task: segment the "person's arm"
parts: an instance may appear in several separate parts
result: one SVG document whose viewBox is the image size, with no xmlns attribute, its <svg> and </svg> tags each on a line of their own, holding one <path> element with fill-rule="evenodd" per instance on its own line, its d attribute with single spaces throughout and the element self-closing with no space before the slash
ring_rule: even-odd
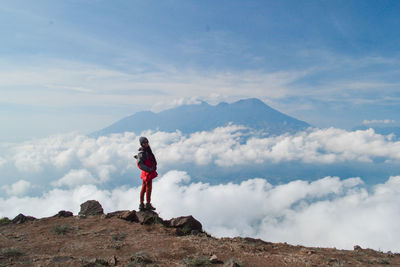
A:
<svg viewBox="0 0 400 267">
<path fill-rule="evenodd" d="M 150 167 L 144 164 L 144 154 L 143 152 L 139 152 L 139 154 L 137 156 L 138 165 L 140 169 L 146 172 L 150 172 L 149 173 L 153 171 L 154 170 Z"/>
</svg>

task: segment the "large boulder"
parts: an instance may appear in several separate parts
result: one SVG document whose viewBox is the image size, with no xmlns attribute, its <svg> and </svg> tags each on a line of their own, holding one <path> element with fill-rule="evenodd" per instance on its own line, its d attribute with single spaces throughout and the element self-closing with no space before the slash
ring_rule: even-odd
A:
<svg viewBox="0 0 400 267">
<path fill-rule="evenodd" d="M 160 218 L 156 212 L 152 211 L 140 211 L 135 213 L 138 219 L 138 222 L 142 224 L 152 224 L 159 223 L 164 224 L 164 221 Z"/>
<path fill-rule="evenodd" d="M 61 218 L 72 217 L 73 215 L 73 213 L 69 211 L 62 210 L 58 212 L 59 213 L 53 216 L 54 217 Z"/>
<path fill-rule="evenodd" d="M 31 216 L 26 216 L 22 214 L 20 214 L 16 216 L 11 222 L 15 224 L 20 224 L 24 223 L 28 221 L 32 221 L 37 219 Z"/>
<path fill-rule="evenodd" d="M 98 201 L 94 200 L 89 200 L 84 203 L 80 205 L 81 209 L 79 213 L 79 215 L 83 216 L 96 215 L 103 215 L 104 213 L 104 211 L 101 205 Z"/>
<path fill-rule="evenodd" d="M 200 231 L 198 232 L 202 231 L 202 224 L 192 216 L 191 215 L 189 216 L 183 216 L 175 218 L 172 219 L 168 221 L 168 226 L 170 227 L 179 228 L 185 231 L 185 232 Z"/>
</svg>

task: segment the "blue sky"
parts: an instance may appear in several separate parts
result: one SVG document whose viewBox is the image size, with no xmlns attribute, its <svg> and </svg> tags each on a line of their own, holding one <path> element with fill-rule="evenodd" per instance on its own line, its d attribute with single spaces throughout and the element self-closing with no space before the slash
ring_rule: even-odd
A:
<svg viewBox="0 0 400 267">
<path fill-rule="evenodd" d="M 87 133 L 104 127 L 122 118 L 141 110 L 157 111 L 185 103 L 193 103 L 200 99 L 213 103 L 251 97 L 258 97 L 276 109 L 319 127 L 333 126 L 348 129 L 361 124 L 365 120 L 387 120 L 396 122 L 399 111 L 400 58 L 398 50 L 400 43 L 400 3 L 395 1 L 96 1 L 0 1 L 0 122 L 1 126 L 0 142 L 19 141 L 67 132 Z"/>
<path fill-rule="evenodd" d="M 40 217 L 53 215 L 62 209 L 78 212 L 79 205 L 88 199 L 98 199 L 107 211 L 137 209 L 140 186 L 139 171 L 132 156 L 137 150 L 140 133 L 123 133 L 94 139 L 85 135 L 141 110 L 157 111 L 202 100 L 214 104 L 224 101 L 230 102 L 254 96 L 280 111 L 319 127 L 291 135 L 260 137 L 254 136 L 241 143 L 248 130 L 236 125 L 185 135 L 180 133 L 146 132 L 159 163 L 159 176 L 154 185 L 154 203 L 165 219 L 191 213 L 202 222 L 206 230 L 216 236 L 251 236 L 277 242 L 351 249 L 354 244 L 381 250 L 400 251 L 399 241 L 400 143 L 395 137 L 377 134 L 373 130 L 353 131 L 352 127 L 384 121 L 388 125 L 399 125 L 400 79 L 400 1 L 144 1 L 64 0 L 0 1 L 0 217 L 7 216 L 11 218 L 19 213 Z"/>
</svg>

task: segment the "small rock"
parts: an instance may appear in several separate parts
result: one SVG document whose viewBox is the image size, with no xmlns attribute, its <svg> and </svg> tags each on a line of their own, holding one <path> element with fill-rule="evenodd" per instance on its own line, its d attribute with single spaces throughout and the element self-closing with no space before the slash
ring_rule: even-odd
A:
<svg viewBox="0 0 400 267">
<path fill-rule="evenodd" d="M 20 214 L 16 216 L 11 222 L 15 224 L 20 224 L 24 223 L 28 221 L 33 221 L 37 219 L 31 216 L 26 216 L 22 214 Z"/>
<path fill-rule="evenodd" d="M 362 248 L 358 245 L 356 245 L 352 248 L 356 251 L 362 250 Z"/>
<path fill-rule="evenodd" d="M 221 260 L 220 261 L 216 255 L 212 255 L 209 260 L 212 264 L 222 264 L 223 262 Z"/>
<path fill-rule="evenodd" d="M 81 207 L 81 211 L 80 209 L 79 215 L 87 215 L 85 216 L 94 215 L 100 215 L 104 214 L 104 211 L 101 205 L 98 201 L 94 200 L 90 200 L 80 205 Z"/>
<path fill-rule="evenodd" d="M 97 260 L 97 258 L 92 258 L 88 260 L 88 263 L 91 264 L 95 264 Z"/>
<path fill-rule="evenodd" d="M 233 259 L 229 259 L 224 265 L 224 267 L 240 267 L 242 266 Z"/>
<path fill-rule="evenodd" d="M 111 258 L 109 262 L 111 265 L 112 266 L 116 266 L 118 263 L 117 257 L 115 256 L 111 257 Z"/>
<path fill-rule="evenodd" d="M 64 263 L 70 260 L 75 259 L 71 256 L 56 256 L 52 258 L 52 262 L 57 263 Z"/>
</svg>

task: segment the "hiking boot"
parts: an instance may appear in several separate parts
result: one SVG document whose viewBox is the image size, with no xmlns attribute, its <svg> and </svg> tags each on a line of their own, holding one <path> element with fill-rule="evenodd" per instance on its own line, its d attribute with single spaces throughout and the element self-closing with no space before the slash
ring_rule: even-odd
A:
<svg viewBox="0 0 400 267">
<path fill-rule="evenodd" d="M 150 204 L 152 203 L 146 203 L 145 208 L 147 210 L 156 210 L 156 208 L 155 208 Z"/>
<path fill-rule="evenodd" d="M 142 202 L 139 206 L 139 211 L 145 211 L 145 206 Z"/>
</svg>

